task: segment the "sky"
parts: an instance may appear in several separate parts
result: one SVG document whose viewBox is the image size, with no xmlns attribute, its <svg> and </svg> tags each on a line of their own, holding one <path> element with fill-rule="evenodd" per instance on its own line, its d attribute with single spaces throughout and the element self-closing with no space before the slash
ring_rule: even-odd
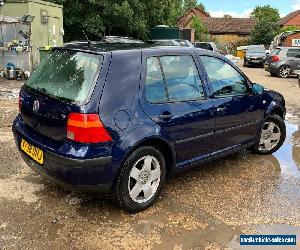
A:
<svg viewBox="0 0 300 250">
<path fill-rule="evenodd" d="M 202 2 L 213 17 L 223 17 L 225 13 L 235 17 L 249 17 L 249 15 L 252 11 L 257 5 L 265 5 L 269 4 L 273 7 L 278 8 L 279 12 L 282 17 L 295 10 L 300 10 L 300 0 L 275 0 L 271 1 L 263 0 L 247 0 L 249 1 L 241 0 L 228 0 L 224 1 L 216 0 L 199 0 L 197 1 Z"/>
</svg>

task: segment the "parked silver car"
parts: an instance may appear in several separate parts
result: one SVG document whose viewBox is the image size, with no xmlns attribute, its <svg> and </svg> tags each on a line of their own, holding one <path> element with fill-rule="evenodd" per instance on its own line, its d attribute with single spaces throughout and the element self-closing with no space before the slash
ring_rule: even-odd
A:
<svg viewBox="0 0 300 250">
<path fill-rule="evenodd" d="M 213 42 L 195 42 L 194 45 L 194 47 L 208 50 L 216 52 L 218 52 L 218 50 L 216 44 Z"/>
<path fill-rule="evenodd" d="M 157 46 L 170 46 L 187 47 L 193 47 L 193 44 L 187 40 L 177 39 L 159 39 L 157 40 L 149 40 L 148 42 L 153 44 Z"/>
<path fill-rule="evenodd" d="M 300 69 L 300 48 L 294 47 L 277 47 L 268 55 L 265 64 L 265 70 L 269 72 L 273 76 L 278 76 L 284 78 L 286 78 L 291 75 L 295 75 L 296 71 Z"/>
<path fill-rule="evenodd" d="M 266 51 L 263 45 L 249 45 L 246 51 L 246 54 L 244 60 L 243 66 L 246 67 L 251 65 L 252 66 L 263 66 L 265 62 L 266 58 Z"/>
</svg>

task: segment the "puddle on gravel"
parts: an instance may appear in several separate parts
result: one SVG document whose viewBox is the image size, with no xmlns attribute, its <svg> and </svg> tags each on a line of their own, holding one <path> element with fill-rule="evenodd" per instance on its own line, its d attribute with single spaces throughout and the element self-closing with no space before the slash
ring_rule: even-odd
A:
<svg viewBox="0 0 300 250">
<path fill-rule="evenodd" d="M 286 122 L 287 136 L 287 137 L 283 145 L 278 151 L 274 153 L 272 158 L 270 158 L 270 159 L 275 167 L 277 165 L 280 170 L 282 174 L 292 176 L 298 178 L 300 178 L 300 125 L 296 123 L 294 123 Z"/>
</svg>

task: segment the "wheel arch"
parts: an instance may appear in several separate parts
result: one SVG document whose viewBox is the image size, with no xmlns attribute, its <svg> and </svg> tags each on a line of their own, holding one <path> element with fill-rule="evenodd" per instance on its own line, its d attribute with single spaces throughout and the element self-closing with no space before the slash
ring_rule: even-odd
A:
<svg viewBox="0 0 300 250">
<path fill-rule="evenodd" d="M 275 114 L 279 116 L 284 120 L 285 116 L 284 118 L 285 114 L 284 116 L 284 112 L 281 107 L 275 106 L 277 107 L 274 107 L 271 111 L 269 115 Z"/>
<path fill-rule="evenodd" d="M 165 160 L 166 166 L 166 170 L 168 175 L 172 173 L 174 171 L 176 163 L 176 155 L 174 147 L 162 137 L 155 136 L 153 137 L 149 137 L 135 143 L 126 154 L 123 161 L 124 163 L 126 160 L 132 152 L 134 152 L 137 148 L 145 146 L 151 146 L 155 148 L 160 151 L 163 155 Z"/>
<path fill-rule="evenodd" d="M 171 144 L 165 139 L 159 136 L 151 136 L 153 137 L 148 137 L 140 140 L 136 142 L 131 146 L 129 147 L 120 163 L 120 166 L 114 179 L 113 186 L 115 186 L 116 182 L 117 179 L 120 173 L 124 163 L 127 159 L 137 148 L 145 146 L 151 146 L 155 148 L 161 152 L 165 160 L 166 166 L 166 170 L 167 176 L 171 176 L 175 171 L 176 167 L 176 155 L 174 146 Z"/>
<path fill-rule="evenodd" d="M 273 103 L 272 102 L 268 109 L 265 115 L 265 119 L 266 118 L 271 115 L 274 114 L 278 115 L 279 116 L 284 120 L 285 118 L 285 112 L 282 107 L 279 106 Z"/>
</svg>

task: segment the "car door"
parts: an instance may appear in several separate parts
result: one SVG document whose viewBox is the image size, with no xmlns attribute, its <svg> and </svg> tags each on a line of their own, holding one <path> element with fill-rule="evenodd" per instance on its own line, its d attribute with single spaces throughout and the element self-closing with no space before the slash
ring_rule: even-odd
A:
<svg viewBox="0 0 300 250">
<path fill-rule="evenodd" d="M 289 65 L 292 71 L 297 70 L 299 70 L 300 68 L 300 50 L 296 48 L 294 49 L 289 49 L 287 52 L 287 57 Z"/>
<path fill-rule="evenodd" d="M 214 111 L 212 100 L 207 98 L 206 89 L 199 75 L 197 61 L 193 54 L 180 53 L 173 55 L 157 53 L 147 51 L 143 53 L 143 64 L 145 68 L 142 87 L 143 98 L 141 98 L 141 105 L 146 114 L 162 128 L 175 146 L 177 163 L 184 165 L 185 162 L 196 158 L 200 158 L 210 154 L 212 151 L 212 145 L 214 129 Z"/>
<path fill-rule="evenodd" d="M 216 120 L 214 140 L 214 150 L 217 151 L 225 149 L 244 143 L 253 141 L 258 131 L 263 118 L 263 110 L 260 96 L 252 94 L 251 86 L 249 80 L 239 71 L 223 59 L 210 56 L 199 56 L 207 73 L 209 83 L 210 83 L 211 98 L 212 98 L 216 113 Z"/>
</svg>

